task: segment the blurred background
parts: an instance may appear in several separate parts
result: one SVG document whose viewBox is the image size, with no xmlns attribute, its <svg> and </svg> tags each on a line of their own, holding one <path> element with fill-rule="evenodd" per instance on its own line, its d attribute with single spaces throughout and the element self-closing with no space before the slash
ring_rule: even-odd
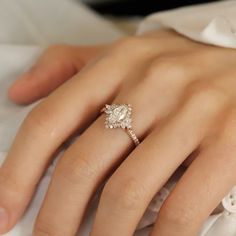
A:
<svg viewBox="0 0 236 236">
<path fill-rule="evenodd" d="M 166 10 L 175 8 L 183 6 L 198 4 L 218 1 L 216 0 L 79 0 L 88 5 L 96 11 L 104 15 L 115 23 L 117 27 L 129 34 L 132 34 L 136 29 L 140 21 L 145 16 L 153 12 Z"/>
<path fill-rule="evenodd" d="M 88 4 L 92 7 L 98 11 L 102 13 L 118 15 L 146 15 L 152 12 L 174 8 L 187 5 L 197 4 L 209 2 L 213 2 L 215 0 L 83 0 L 81 1 Z"/>
</svg>

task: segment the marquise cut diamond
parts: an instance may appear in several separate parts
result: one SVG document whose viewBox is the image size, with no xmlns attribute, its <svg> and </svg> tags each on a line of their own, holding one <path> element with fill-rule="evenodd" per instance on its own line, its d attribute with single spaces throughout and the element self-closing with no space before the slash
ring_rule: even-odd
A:
<svg viewBox="0 0 236 236">
<path fill-rule="evenodd" d="M 141 143 L 140 142 L 134 131 L 132 127 L 132 120 L 131 118 L 132 108 L 130 104 L 113 104 L 109 105 L 107 104 L 101 111 L 101 112 L 106 114 L 105 127 L 109 129 L 117 128 L 121 128 L 124 129 L 129 136 L 133 141 L 135 145 L 136 146 L 137 146 Z"/>
<path fill-rule="evenodd" d="M 111 105 L 106 105 L 105 108 L 106 118 L 105 125 L 106 123 L 106 128 L 124 128 L 122 129 L 129 128 L 127 129 L 131 128 L 131 121 L 132 123 L 131 117 L 132 109 L 130 104 L 113 104 Z"/>
</svg>

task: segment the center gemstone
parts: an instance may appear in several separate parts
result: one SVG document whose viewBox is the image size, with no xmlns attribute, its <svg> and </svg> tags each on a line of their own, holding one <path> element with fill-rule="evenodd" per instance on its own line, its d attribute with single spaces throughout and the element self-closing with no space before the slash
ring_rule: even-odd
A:
<svg viewBox="0 0 236 236">
<path fill-rule="evenodd" d="M 113 110 L 114 117 L 115 117 L 117 121 L 121 121 L 124 120 L 128 113 L 128 108 L 124 106 L 120 106 L 116 108 Z"/>
<path fill-rule="evenodd" d="M 126 128 L 130 128 L 131 126 L 131 113 L 132 109 L 130 105 L 128 104 L 114 104 L 110 105 L 106 105 L 105 107 L 106 119 L 106 127 L 109 128 L 116 128 L 120 127 L 125 129 Z"/>
</svg>

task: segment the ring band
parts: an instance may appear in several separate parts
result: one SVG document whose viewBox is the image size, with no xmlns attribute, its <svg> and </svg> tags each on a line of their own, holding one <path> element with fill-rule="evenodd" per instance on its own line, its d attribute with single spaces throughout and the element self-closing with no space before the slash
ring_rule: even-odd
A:
<svg viewBox="0 0 236 236">
<path fill-rule="evenodd" d="M 130 104 L 112 104 L 110 105 L 106 104 L 104 108 L 101 111 L 101 112 L 106 114 L 105 125 L 105 127 L 109 129 L 120 128 L 124 129 L 129 136 L 132 140 L 134 142 L 135 146 L 137 146 L 141 143 L 140 142 L 134 131 L 132 127 L 132 117 L 131 119 L 132 112 L 132 108 Z"/>
</svg>

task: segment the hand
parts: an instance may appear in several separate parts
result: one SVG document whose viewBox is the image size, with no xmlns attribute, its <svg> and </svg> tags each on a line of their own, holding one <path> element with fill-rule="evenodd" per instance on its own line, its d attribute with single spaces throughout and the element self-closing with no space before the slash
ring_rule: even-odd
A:
<svg viewBox="0 0 236 236">
<path fill-rule="evenodd" d="M 203 222 L 236 182 L 236 159 L 234 154 L 236 145 L 236 114 L 235 97 L 236 51 L 196 43 L 170 31 L 163 31 L 148 32 L 145 36 L 126 38 L 114 43 L 95 61 L 60 87 L 37 106 L 28 116 L 20 128 L 7 158 L 0 170 L 0 205 L 5 211 L 1 210 L 2 233 L 10 229 L 22 215 L 30 200 L 40 179 L 58 147 L 72 134 L 80 131 L 88 121 L 94 121 L 67 150 L 58 163 L 48 191 L 36 221 L 33 236 L 49 235 L 64 236 L 75 235 L 91 198 L 99 186 L 109 177 L 102 193 L 91 236 L 128 236 L 132 235 L 149 202 L 155 194 L 182 163 L 187 160 L 189 167 L 167 199 L 161 209 L 151 236 L 195 236 Z M 136 149 L 124 129 L 104 129 L 104 115 L 99 116 L 99 110 L 107 103 L 131 103 L 133 108 L 133 128 L 142 142 Z"/>
</svg>

